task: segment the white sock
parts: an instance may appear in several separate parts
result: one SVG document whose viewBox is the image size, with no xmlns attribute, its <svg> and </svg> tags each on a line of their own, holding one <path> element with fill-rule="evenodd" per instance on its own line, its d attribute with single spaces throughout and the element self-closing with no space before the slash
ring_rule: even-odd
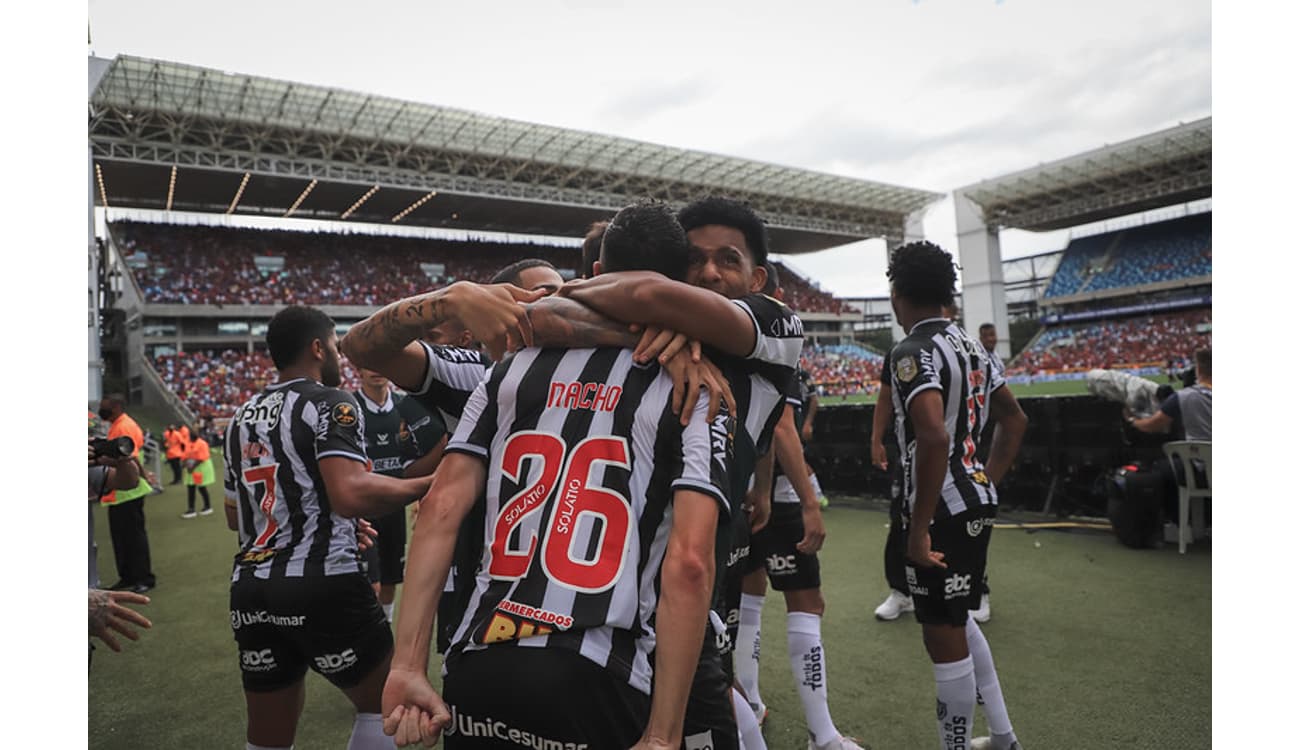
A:
<svg viewBox="0 0 1300 750">
<path fill-rule="evenodd" d="M 761 730 L 759 720 L 745 698 L 734 686 L 731 690 L 731 695 L 738 731 L 740 750 L 766 750 L 766 745 Z"/>
<path fill-rule="evenodd" d="M 821 497 L 825 495 L 821 488 L 816 474 L 810 474 L 810 481 L 816 497 Z"/>
<path fill-rule="evenodd" d="M 394 603 L 389 603 L 385 604 L 381 603 L 381 606 L 387 619 L 389 623 L 393 622 Z"/>
<path fill-rule="evenodd" d="M 990 648 L 986 639 L 974 618 L 968 618 L 966 628 L 966 637 L 971 658 L 973 662 L 979 694 L 983 701 L 990 731 L 994 735 L 1010 735 L 1009 745 L 1015 738 L 997 675 Z"/>
<path fill-rule="evenodd" d="M 761 615 L 765 597 L 741 593 L 740 616 L 734 653 L 736 679 L 741 689 L 751 704 L 762 705 L 759 689 L 759 657 L 761 637 Z"/>
<path fill-rule="evenodd" d="M 828 706 L 826 665 L 821 636 L 821 616 L 810 613 L 792 612 L 787 614 L 787 632 L 789 656 L 793 673 L 803 705 L 808 729 L 813 737 L 814 744 L 825 745 L 840 737 L 831 719 Z"/>
<path fill-rule="evenodd" d="M 383 715 L 378 713 L 357 713 L 351 735 L 346 750 L 393 750 L 395 743 L 393 738 L 385 734 L 383 730 Z"/>
<path fill-rule="evenodd" d="M 969 656 L 959 661 L 932 665 L 937 687 L 937 716 L 941 747 L 945 750 L 955 750 L 968 747 L 972 738 L 973 716 L 976 699 L 976 681 L 973 659 Z"/>
<path fill-rule="evenodd" d="M 246 742 L 246 750 L 293 750 L 293 744 L 286 748 L 274 747 L 258 745 L 250 742 Z"/>
</svg>

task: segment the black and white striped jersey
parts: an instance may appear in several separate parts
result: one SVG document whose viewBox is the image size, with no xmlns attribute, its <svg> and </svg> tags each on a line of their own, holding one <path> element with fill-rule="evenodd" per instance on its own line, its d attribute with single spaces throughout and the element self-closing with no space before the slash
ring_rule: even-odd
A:
<svg viewBox="0 0 1300 750">
<path fill-rule="evenodd" d="M 917 323 L 907 337 L 892 349 L 888 358 L 897 436 L 903 471 L 903 491 L 909 516 L 916 501 L 916 435 L 908 411 L 917 395 L 929 389 L 939 389 L 943 402 L 945 427 L 949 438 L 948 465 L 934 519 L 938 521 L 984 505 L 997 506 L 997 494 L 976 454 L 980 435 L 988 421 L 990 393 L 1006 384 L 980 343 L 955 324 L 945 318 L 932 318 Z"/>
<path fill-rule="evenodd" d="M 419 341 L 426 354 L 426 368 L 423 382 L 417 390 L 409 391 L 408 395 L 430 411 L 437 410 L 446 426 L 448 431 L 454 433 L 468 398 L 478 384 L 483 381 L 486 373 L 493 363 L 486 354 L 477 350 L 445 345 L 433 345 L 423 341 Z"/>
<path fill-rule="evenodd" d="M 712 424 L 707 421 L 707 399 L 701 399 L 687 428 L 671 410 L 672 378 L 656 365 L 634 365 L 631 349 L 526 349 L 504 359 L 474 392 L 447 450 L 478 456 L 488 463 L 482 530 L 483 552 L 468 604 L 446 659 L 452 665 L 462 652 L 490 647 L 543 647 L 571 649 L 606 668 L 638 690 L 649 694 L 659 573 L 671 527 L 674 490 L 691 489 L 714 497 L 720 505 L 720 523 L 727 523 L 727 473 L 734 420 L 723 411 Z"/>
<path fill-rule="evenodd" d="M 225 492 L 237 502 L 240 548 L 235 558 L 232 582 L 251 576 L 261 579 L 345 574 L 360 571 L 355 521 L 333 513 L 319 467 L 320 459 L 336 456 L 369 464 L 364 448 L 362 411 L 351 394 L 301 377 L 269 386 L 238 409 L 228 425 L 225 443 Z"/>
</svg>

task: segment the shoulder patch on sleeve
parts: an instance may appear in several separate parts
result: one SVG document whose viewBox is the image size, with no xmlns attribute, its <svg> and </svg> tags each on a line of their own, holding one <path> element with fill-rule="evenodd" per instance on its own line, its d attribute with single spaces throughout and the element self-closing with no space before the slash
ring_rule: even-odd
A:
<svg viewBox="0 0 1300 750">
<path fill-rule="evenodd" d="M 343 427 L 350 427 L 356 424 L 357 420 L 357 414 L 355 409 L 350 403 L 344 402 L 340 402 L 335 405 L 331 412 L 332 420 L 337 424 Z"/>
<path fill-rule="evenodd" d="M 905 356 L 898 359 L 894 365 L 894 372 L 898 380 L 905 383 L 910 382 L 915 378 L 919 370 L 916 359 L 911 356 Z"/>
</svg>

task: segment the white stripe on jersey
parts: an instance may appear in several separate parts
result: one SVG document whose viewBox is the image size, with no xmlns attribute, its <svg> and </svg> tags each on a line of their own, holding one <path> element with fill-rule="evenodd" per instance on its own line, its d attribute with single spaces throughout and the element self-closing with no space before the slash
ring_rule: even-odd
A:
<svg viewBox="0 0 1300 750">
<path fill-rule="evenodd" d="M 797 367 L 803 344 L 803 331 L 797 317 L 792 316 L 792 325 L 788 336 L 774 336 L 763 330 L 755 314 L 748 304 L 741 299 L 730 300 L 747 313 L 755 329 L 755 348 L 747 358 L 781 365 L 793 368 Z"/>
</svg>

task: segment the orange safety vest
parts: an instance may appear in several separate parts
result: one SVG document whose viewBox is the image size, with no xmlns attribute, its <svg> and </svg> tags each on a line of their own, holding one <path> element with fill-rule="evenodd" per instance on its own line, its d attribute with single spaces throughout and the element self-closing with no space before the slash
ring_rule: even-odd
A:
<svg viewBox="0 0 1300 750">
<path fill-rule="evenodd" d="M 143 431 L 131 417 L 124 413 L 110 424 L 108 438 L 112 439 L 125 436 L 131 438 L 135 447 L 132 456 L 137 458 L 144 443 Z M 134 490 L 111 491 L 101 498 L 101 504 L 111 505 L 139 498 L 149 493 L 150 489 L 146 480 L 141 476 L 140 485 Z M 119 500 L 118 494 L 125 496 Z"/>
<path fill-rule="evenodd" d="M 184 460 L 193 460 L 199 463 L 210 459 L 210 449 L 209 445 L 202 437 L 198 437 L 187 445 L 184 455 Z"/>
<path fill-rule="evenodd" d="M 166 447 L 166 457 L 169 459 L 175 459 L 182 458 L 186 451 L 186 439 L 180 428 L 173 430 L 165 430 L 164 435 L 164 440 Z"/>
</svg>

